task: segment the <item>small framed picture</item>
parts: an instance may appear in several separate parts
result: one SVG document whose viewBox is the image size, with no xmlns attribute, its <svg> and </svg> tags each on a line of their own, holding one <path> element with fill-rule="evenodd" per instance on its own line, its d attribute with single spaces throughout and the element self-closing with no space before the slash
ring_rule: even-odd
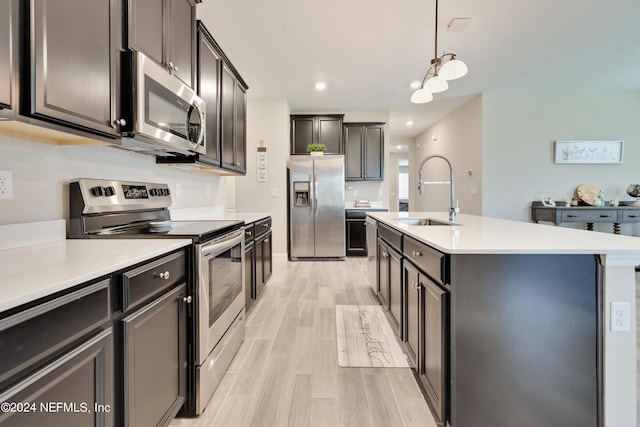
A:
<svg viewBox="0 0 640 427">
<path fill-rule="evenodd" d="M 555 140 L 555 163 L 560 164 L 623 164 L 623 148 L 624 142 L 620 140 Z"/>
</svg>

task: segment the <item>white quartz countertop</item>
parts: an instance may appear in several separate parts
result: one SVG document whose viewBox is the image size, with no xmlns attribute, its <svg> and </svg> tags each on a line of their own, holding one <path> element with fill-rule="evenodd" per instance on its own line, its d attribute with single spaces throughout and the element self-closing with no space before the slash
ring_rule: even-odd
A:
<svg viewBox="0 0 640 427">
<path fill-rule="evenodd" d="M 141 239 L 135 240 L 119 239 L 79 240 L 62 240 L 0 251 L 0 312 L 4 311 L 100 277 L 118 270 L 188 245 L 192 243 L 190 239 Z"/>
<path fill-rule="evenodd" d="M 561 227 L 462 214 L 457 215 L 454 226 L 432 226 L 406 225 L 400 222 L 398 218 L 431 218 L 448 223 L 448 212 L 368 212 L 367 215 L 392 227 L 444 253 L 457 254 L 592 254 L 630 255 L 640 256 L 640 237 L 574 229 Z"/>
</svg>

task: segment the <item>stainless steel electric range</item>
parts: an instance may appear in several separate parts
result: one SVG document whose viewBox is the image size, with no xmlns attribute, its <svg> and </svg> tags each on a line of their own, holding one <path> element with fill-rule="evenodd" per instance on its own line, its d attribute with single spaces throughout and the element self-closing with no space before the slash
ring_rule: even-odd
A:
<svg viewBox="0 0 640 427">
<path fill-rule="evenodd" d="M 167 184 L 91 179 L 77 179 L 70 182 L 70 238 L 190 238 L 194 242 L 191 246 L 193 264 L 191 293 L 195 308 L 191 314 L 190 325 L 189 390 L 183 413 L 188 416 L 202 413 L 244 338 L 244 234 L 242 221 L 170 221 L 171 192 Z"/>
</svg>

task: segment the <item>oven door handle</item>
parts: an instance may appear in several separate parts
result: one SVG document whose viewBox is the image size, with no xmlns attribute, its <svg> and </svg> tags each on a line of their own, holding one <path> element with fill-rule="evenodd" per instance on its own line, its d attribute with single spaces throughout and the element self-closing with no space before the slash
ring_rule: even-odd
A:
<svg viewBox="0 0 640 427">
<path fill-rule="evenodd" d="M 219 241 L 201 247 L 201 255 L 203 258 L 222 253 L 229 249 L 230 249 L 239 244 L 241 244 L 244 239 L 244 233 L 242 229 L 241 229 L 234 233 L 227 239 Z"/>
</svg>

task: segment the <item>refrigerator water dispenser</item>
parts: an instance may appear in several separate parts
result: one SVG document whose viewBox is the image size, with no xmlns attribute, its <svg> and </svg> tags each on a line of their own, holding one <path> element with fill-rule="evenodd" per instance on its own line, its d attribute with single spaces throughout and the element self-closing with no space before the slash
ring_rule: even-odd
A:
<svg viewBox="0 0 640 427">
<path fill-rule="evenodd" d="M 293 183 L 294 190 L 295 194 L 295 200 L 294 205 L 297 207 L 309 207 L 309 199 L 310 183 L 307 181 L 298 181 Z"/>
</svg>

